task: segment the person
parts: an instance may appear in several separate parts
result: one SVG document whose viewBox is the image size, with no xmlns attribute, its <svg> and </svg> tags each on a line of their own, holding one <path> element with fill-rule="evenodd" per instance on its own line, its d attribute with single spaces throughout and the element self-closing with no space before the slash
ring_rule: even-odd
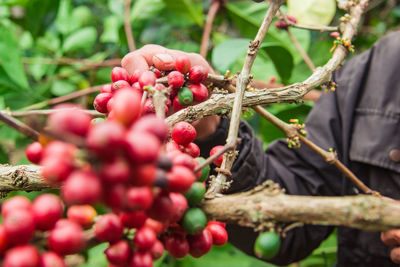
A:
<svg viewBox="0 0 400 267">
<path fill-rule="evenodd" d="M 381 39 L 369 50 L 349 60 L 337 71 L 333 72 L 333 79 L 338 86 L 337 90 L 321 96 L 307 118 L 306 129 L 308 138 L 324 149 L 333 148 L 337 153 L 339 159 L 347 166 L 368 186 L 385 196 L 400 199 L 400 77 L 398 73 L 400 68 L 400 32 L 394 32 Z M 242 120 L 238 136 L 243 140 L 238 148 L 239 154 L 231 170 L 234 180 L 226 194 L 249 190 L 269 178 L 280 184 L 288 194 L 322 196 L 340 196 L 360 193 L 353 184 L 335 167 L 328 164 L 314 152 L 304 145 L 297 149 L 289 149 L 285 140 L 278 140 L 269 145 L 265 152 L 260 140 L 256 138 L 250 126 Z M 338 243 L 337 266 L 397 266 L 400 262 L 400 230 L 394 230 L 383 233 L 371 233 L 345 227 L 338 227 Z M 279 253 L 270 262 L 280 265 L 284 265 L 301 260 L 311 253 L 333 231 L 334 227 L 307 225 L 290 230 L 282 241 Z M 130 72 L 136 69 L 146 69 L 153 64 L 162 69 L 169 69 L 175 57 L 184 52 L 167 49 L 153 44 L 126 55 L 121 64 Z M 203 156 L 207 156 L 212 146 L 225 144 L 230 119 L 211 116 L 195 123 L 200 136 L 197 141 Z M 248 254 L 253 255 L 253 243 L 258 234 L 251 229 L 235 225 L 228 225 L 229 241 Z M 197 54 L 186 54 L 194 64 L 201 64 L 213 72 L 207 62 Z"/>
</svg>

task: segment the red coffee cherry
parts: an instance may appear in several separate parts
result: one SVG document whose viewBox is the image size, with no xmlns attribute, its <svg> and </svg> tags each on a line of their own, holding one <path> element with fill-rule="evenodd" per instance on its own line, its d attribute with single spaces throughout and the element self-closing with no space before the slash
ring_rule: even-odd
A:
<svg viewBox="0 0 400 267">
<path fill-rule="evenodd" d="M 199 84 L 193 84 L 189 85 L 189 88 L 193 95 L 193 98 L 195 102 L 202 102 L 208 99 L 208 88 L 201 83 Z"/>
<path fill-rule="evenodd" d="M 147 218 L 145 222 L 144 226 L 152 229 L 158 235 L 162 233 L 166 230 L 166 225 L 164 228 L 164 224 L 161 223 L 161 222 L 154 220 L 150 218 Z"/>
<path fill-rule="evenodd" d="M 111 76 L 111 80 L 114 82 L 116 82 L 120 80 L 130 81 L 130 76 L 128 72 L 123 68 L 119 67 L 115 67 L 112 69 Z"/>
<path fill-rule="evenodd" d="M 194 158 L 199 157 L 200 153 L 200 149 L 195 143 L 191 142 L 183 148 L 183 152 L 189 155 Z"/>
<path fill-rule="evenodd" d="M 131 88 L 135 91 L 139 93 L 141 95 L 143 94 L 143 90 L 140 86 L 139 82 L 135 82 L 132 86 Z"/>
<path fill-rule="evenodd" d="M 173 103 L 172 105 L 175 111 L 176 112 L 182 109 L 186 108 L 186 106 L 182 105 L 179 101 L 177 94 L 173 99 Z"/>
<path fill-rule="evenodd" d="M 150 187 L 132 187 L 128 189 L 126 197 L 126 205 L 129 210 L 145 210 L 149 208 L 150 208 L 153 202 L 153 195 Z"/>
<path fill-rule="evenodd" d="M 105 192 L 103 198 L 103 200 L 107 206 L 114 210 L 118 211 L 124 208 L 126 204 L 126 194 L 127 190 L 125 185 L 120 184 L 116 184 L 116 185 L 109 186 L 105 188 Z"/>
<path fill-rule="evenodd" d="M 210 156 L 214 155 L 216 153 L 224 148 L 224 146 L 220 145 L 218 146 L 216 146 L 212 148 L 210 152 Z M 220 167 L 223 161 L 223 155 L 220 155 L 217 159 L 212 162 L 217 166 Z"/>
<path fill-rule="evenodd" d="M 36 224 L 36 228 L 40 230 L 45 231 L 52 229 L 56 223 L 62 216 L 64 208 L 60 199 L 58 196 L 51 194 L 42 194 L 33 201 L 32 207 L 32 211 L 34 219 Z"/>
<path fill-rule="evenodd" d="M 149 134 L 137 131 L 131 131 L 127 134 L 126 138 L 129 156 L 133 163 L 140 164 L 152 163 L 156 161 L 161 147 L 160 141 L 153 135 L 149 135 Z"/>
<path fill-rule="evenodd" d="M 56 253 L 52 251 L 45 251 L 41 256 L 40 263 L 40 267 L 67 267 L 67 266 L 62 257 Z"/>
<path fill-rule="evenodd" d="M 289 15 L 286 16 L 287 20 L 288 20 L 293 23 L 297 23 L 297 19 L 293 16 Z"/>
<path fill-rule="evenodd" d="M 104 114 L 108 112 L 108 108 L 107 105 L 109 101 L 113 96 L 111 93 L 99 93 L 95 98 L 93 104 L 94 108 L 99 112 Z"/>
<path fill-rule="evenodd" d="M 189 79 L 192 83 L 197 84 L 201 83 L 206 80 L 206 79 L 208 75 L 207 71 L 204 67 L 200 65 L 196 65 L 196 66 L 191 67 L 189 73 Z"/>
<path fill-rule="evenodd" d="M 100 92 L 101 93 L 112 93 L 113 91 L 112 84 L 106 84 L 102 86 Z"/>
<path fill-rule="evenodd" d="M 94 230 L 96 238 L 104 242 L 114 242 L 118 241 L 121 237 L 123 233 L 123 227 L 122 223 L 120 219 L 117 215 L 113 214 L 106 214 L 101 216 L 95 224 L 94 226 Z"/>
<path fill-rule="evenodd" d="M 118 157 L 114 159 L 115 160 L 105 162 L 101 167 L 101 176 L 103 181 L 109 184 L 122 183 L 124 183 L 128 181 L 131 175 L 131 169 L 129 163 L 121 157 Z"/>
<path fill-rule="evenodd" d="M 87 171 L 77 170 L 72 173 L 64 184 L 61 190 L 62 197 L 66 203 L 71 204 L 79 204 L 77 205 L 86 204 L 93 204 L 99 201 L 102 196 L 102 186 L 99 177 L 95 173 L 91 171 Z"/>
<path fill-rule="evenodd" d="M 45 146 L 43 154 L 43 158 L 49 158 L 58 157 L 72 162 L 75 158 L 75 154 L 77 150 L 77 149 L 74 145 L 60 141 L 52 141 L 46 146 Z"/>
<path fill-rule="evenodd" d="M 208 221 L 207 226 L 212 225 L 210 224 L 215 224 L 220 226 L 224 228 L 226 227 L 226 223 L 218 221 L 214 221 L 216 220 L 212 221 Z"/>
<path fill-rule="evenodd" d="M 133 90 L 127 89 L 122 89 L 117 92 L 114 97 L 113 107 L 112 108 L 114 119 L 127 126 L 128 126 L 140 116 L 140 108 L 141 98 L 140 94 Z"/>
<path fill-rule="evenodd" d="M 1 257 L 8 248 L 9 246 L 10 245 L 6 235 L 6 233 L 4 225 L 0 225 L 0 255 Z"/>
<path fill-rule="evenodd" d="M 175 66 L 176 70 L 184 74 L 188 73 L 191 67 L 191 63 L 189 58 L 187 56 L 181 55 L 183 56 L 178 56 L 175 60 Z"/>
<path fill-rule="evenodd" d="M 119 80 L 121 81 L 118 81 L 114 83 L 113 82 L 112 88 L 112 92 L 115 93 L 117 91 L 124 89 L 131 89 L 131 87 L 128 81 L 123 80 Z"/>
<path fill-rule="evenodd" d="M 97 215 L 97 213 L 95 209 L 90 205 L 72 205 L 74 206 L 70 206 L 67 212 L 67 218 L 71 221 L 77 223 L 83 227 L 83 228 L 87 228 L 91 226 L 94 222 L 94 220 Z"/>
<path fill-rule="evenodd" d="M 228 240 L 228 236 L 227 232 L 224 227 L 221 226 L 217 224 L 213 223 L 214 224 L 208 224 L 206 228 L 211 234 L 212 236 L 213 244 L 217 246 L 220 246 L 224 245 L 227 241 Z"/>
<path fill-rule="evenodd" d="M 38 267 L 40 263 L 40 256 L 38 250 L 32 245 L 20 245 L 22 246 L 17 246 L 9 250 L 6 254 L 3 263 L 3 267 Z"/>
<path fill-rule="evenodd" d="M 162 243 L 158 240 L 156 240 L 150 251 L 151 255 L 153 259 L 154 260 L 160 259 L 164 252 L 164 247 Z"/>
<path fill-rule="evenodd" d="M 59 105 L 55 107 L 55 112 L 48 116 L 48 123 L 50 130 L 60 134 L 64 134 L 67 133 L 76 135 L 81 136 L 86 136 L 91 124 L 91 116 L 88 114 L 83 112 L 78 106 L 69 104 L 67 105 Z M 67 110 L 61 110 L 65 108 L 70 108 Z M 60 109 L 59 111 L 56 109 Z"/>
<path fill-rule="evenodd" d="M 123 212 L 119 214 L 121 220 L 124 226 L 128 228 L 140 228 L 145 224 L 147 217 L 146 213 L 143 211 L 133 211 L 133 212 L 126 213 L 128 212 Z"/>
<path fill-rule="evenodd" d="M 15 196 L 4 201 L 4 202 L 1 207 L 1 212 L 4 220 L 11 212 L 18 210 L 26 210 L 30 211 L 31 209 L 31 203 L 28 198 L 21 196 Z"/>
<path fill-rule="evenodd" d="M 148 252 L 143 252 L 138 251 L 134 252 L 129 266 L 132 267 L 152 267 L 153 265 L 153 260 L 151 254 Z"/>
<path fill-rule="evenodd" d="M 139 69 L 136 69 L 132 74 L 130 77 L 130 82 L 132 85 L 139 81 L 139 79 L 143 73 L 143 71 Z"/>
<path fill-rule="evenodd" d="M 167 77 L 168 81 L 168 84 L 174 88 L 181 88 L 185 82 L 184 77 L 182 73 L 178 71 L 173 71 L 169 73 Z"/>
<path fill-rule="evenodd" d="M 150 250 L 155 243 L 157 239 L 155 232 L 150 228 L 144 227 L 140 227 L 142 228 L 138 229 L 133 240 L 133 242 L 137 247 L 138 249 L 143 251 Z"/>
<path fill-rule="evenodd" d="M 125 130 L 123 126 L 117 122 L 108 120 L 104 122 L 97 124 L 91 128 L 88 135 L 86 139 L 86 143 L 87 147 L 101 157 L 104 158 L 112 157 L 117 152 L 117 148 L 122 147 L 125 142 Z"/>
<path fill-rule="evenodd" d="M 132 169 L 131 184 L 135 186 L 152 186 L 156 177 L 157 167 L 153 164 L 143 164 L 145 165 L 140 165 Z"/>
<path fill-rule="evenodd" d="M 331 36 L 335 38 L 336 38 L 340 37 L 340 33 L 338 32 L 331 32 L 330 35 Z"/>
<path fill-rule="evenodd" d="M 198 258 L 209 252 L 212 246 L 213 242 L 212 236 L 210 232 L 206 229 L 204 229 L 200 234 L 194 235 L 189 235 L 188 237 L 188 241 L 190 248 L 190 252 L 189 250 L 190 255 L 196 258 Z"/>
<path fill-rule="evenodd" d="M 185 167 L 179 166 L 174 166 L 171 171 L 171 172 L 167 174 L 168 182 L 168 189 L 173 192 L 184 192 L 190 189 L 191 185 L 195 182 L 196 178 L 192 171 Z"/>
<path fill-rule="evenodd" d="M 169 195 L 170 198 L 172 202 L 174 210 L 173 215 L 170 219 L 170 221 L 171 223 L 180 221 L 188 207 L 188 204 L 186 199 L 183 195 L 179 193 L 175 193 L 171 192 Z"/>
<path fill-rule="evenodd" d="M 178 155 L 172 160 L 174 166 L 182 166 L 187 168 L 192 171 L 194 170 L 195 166 L 195 162 L 194 157 L 193 159 L 190 155 L 183 153 L 182 153 Z"/>
<path fill-rule="evenodd" d="M 163 119 L 156 117 L 158 116 L 150 115 L 146 115 L 141 118 L 132 126 L 131 130 L 134 131 L 140 132 L 149 133 L 157 137 L 160 141 L 160 142 L 164 142 L 168 136 L 169 132 L 169 128 L 168 126 Z"/>
<path fill-rule="evenodd" d="M 85 240 L 85 235 L 83 230 L 81 226 L 74 222 L 70 221 L 66 219 L 62 219 L 57 222 L 55 227 L 51 230 L 47 239 L 49 247 L 51 250 L 61 255 L 65 255 L 78 253 L 84 248 Z"/>
<path fill-rule="evenodd" d="M 43 146 L 38 142 L 34 142 L 27 147 L 25 151 L 27 159 L 33 163 L 35 164 L 39 164 L 39 163 L 42 158 L 43 152 Z"/>
<path fill-rule="evenodd" d="M 176 151 L 180 151 L 180 147 L 179 146 L 176 142 L 172 141 L 168 142 L 165 145 L 165 149 L 167 153 L 169 152 Z"/>
<path fill-rule="evenodd" d="M 143 109 L 143 114 L 155 114 L 155 108 L 153 103 L 151 99 L 149 98 L 147 99 L 146 99 Z"/>
<path fill-rule="evenodd" d="M 171 134 L 172 139 L 178 144 L 181 145 L 187 145 L 192 142 L 193 142 L 196 136 L 196 131 L 194 127 L 190 124 L 184 121 L 181 121 L 174 125 Z"/>
<path fill-rule="evenodd" d="M 149 217 L 153 219 L 161 222 L 165 222 L 169 220 L 173 214 L 174 210 L 173 203 L 168 194 L 164 194 L 162 193 L 155 197 L 153 203 L 151 207 L 148 211 L 147 213 Z"/>
<path fill-rule="evenodd" d="M 151 71 L 147 71 L 143 72 L 138 81 L 141 87 L 142 88 L 146 86 L 155 86 L 156 82 L 156 75 Z"/>
<path fill-rule="evenodd" d="M 170 254 L 172 256 L 175 258 L 182 258 L 186 256 L 189 252 L 189 244 L 187 240 L 183 235 L 179 234 L 171 234 L 165 238 L 164 245 L 165 243 L 165 248 Z"/>
<path fill-rule="evenodd" d="M 42 175 L 48 183 L 52 184 L 54 183 L 58 183 L 62 182 L 66 180 L 73 170 L 73 168 L 74 168 L 72 164 L 68 159 L 59 157 L 60 156 L 55 156 L 51 157 L 45 157 L 41 160 L 40 164 L 43 168 L 42 169 Z"/>
<path fill-rule="evenodd" d="M 108 261 L 112 264 L 120 265 L 124 265 L 128 263 L 130 259 L 131 255 L 131 248 L 129 244 L 126 240 L 122 240 L 110 245 L 104 252 Z"/>
<path fill-rule="evenodd" d="M 34 233 L 35 229 L 35 223 L 32 212 L 29 210 L 20 209 L 22 210 L 15 210 L 9 213 L 3 222 L 6 235 L 9 242 L 16 245 L 28 243 L 32 237 Z"/>
</svg>

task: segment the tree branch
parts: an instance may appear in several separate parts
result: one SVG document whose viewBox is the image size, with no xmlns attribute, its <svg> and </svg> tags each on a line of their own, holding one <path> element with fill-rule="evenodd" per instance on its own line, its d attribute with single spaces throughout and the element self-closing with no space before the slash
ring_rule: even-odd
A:
<svg viewBox="0 0 400 267">
<path fill-rule="evenodd" d="M 131 0 L 125 0 L 124 19 L 124 28 L 128 44 L 129 48 L 129 49 L 131 52 L 135 50 L 135 43 L 132 32 L 130 21 L 130 14 L 131 4 Z"/>
<path fill-rule="evenodd" d="M 310 57 L 308 55 L 304 50 L 301 45 L 297 39 L 290 30 L 291 29 L 287 29 L 286 31 L 289 37 L 296 48 L 311 71 L 314 72 L 316 68 Z"/>
<path fill-rule="evenodd" d="M 273 19 L 283 2 L 282 0 L 272 0 L 263 21 L 255 38 L 250 44 L 242 70 L 237 79 L 237 88 L 233 105 L 228 135 L 226 143 L 231 144 L 237 139 L 244 93 L 249 81 L 250 71 L 257 55 L 260 46 L 271 24 Z M 216 178 L 211 182 L 207 193 L 207 197 L 210 198 L 221 192 L 227 178 L 225 174 L 219 172 Z M 230 170 L 235 159 L 235 152 L 224 153 L 224 159 L 221 166 L 221 170 Z"/>
<path fill-rule="evenodd" d="M 38 141 L 39 137 L 39 133 L 27 125 L 23 123 L 9 115 L 6 111 L 0 111 L 0 121 L 1 121 L 19 132 L 23 134 L 27 137 L 35 141 Z"/>
<path fill-rule="evenodd" d="M 211 0 L 211 4 L 208 12 L 205 26 L 203 32 L 200 50 L 200 55 L 204 57 L 205 58 L 207 54 L 212 26 L 215 16 L 217 13 L 219 9 L 221 4 L 220 1 L 212 0 Z"/>
<path fill-rule="evenodd" d="M 37 110 L 17 111 L 4 111 L 2 112 L 6 112 L 9 114 L 14 117 L 18 117 L 35 116 L 47 116 L 55 112 L 72 110 L 74 109 L 67 108 L 65 109 L 55 109 Z M 94 110 L 85 110 L 79 109 L 79 110 L 92 116 L 100 117 L 104 117 L 106 115 Z"/>
</svg>

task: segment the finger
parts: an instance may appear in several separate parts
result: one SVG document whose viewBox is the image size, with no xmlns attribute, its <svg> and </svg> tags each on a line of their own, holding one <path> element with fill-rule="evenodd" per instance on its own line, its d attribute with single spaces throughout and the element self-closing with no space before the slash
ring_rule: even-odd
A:
<svg viewBox="0 0 400 267">
<path fill-rule="evenodd" d="M 400 230 L 389 230 L 391 231 L 382 232 L 381 235 L 381 240 L 387 245 L 391 246 L 396 245 L 400 245 Z"/>
<path fill-rule="evenodd" d="M 397 248 L 392 249 L 390 255 L 391 260 L 395 263 L 398 264 L 400 264 L 400 247 L 395 247 Z"/>
</svg>

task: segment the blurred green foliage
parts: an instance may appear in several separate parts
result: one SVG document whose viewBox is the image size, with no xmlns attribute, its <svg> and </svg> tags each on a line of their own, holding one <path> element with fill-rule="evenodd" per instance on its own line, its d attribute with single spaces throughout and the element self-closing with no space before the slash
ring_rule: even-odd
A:
<svg viewBox="0 0 400 267">
<path fill-rule="evenodd" d="M 124 0 L 0 0 L 0 109 L 18 110 L 34 104 L 92 86 L 110 82 L 111 67 L 93 67 L 93 63 L 98 63 L 108 59 L 121 58 L 129 51 L 123 25 Z M 210 1 L 190 0 L 133 0 L 131 9 L 130 20 L 137 47 L 152 43 L 189 52 L 199 52 L 202 33 Z M 219 11 L 214 22 L 207 58 L 214 68 L 222 74 L 229 70 L 233 73 L 240 71 L 249 41 L 254 37 L 266 11 L 268 4 L 249 1 L 228 1 Z M 286 84 L 301 81 L 308 77 L 311 73 L 286 33 L 272 26 L 261 48 L 252 70 L 255 79 L 268 82 L 271 77 L 276 77 L 278 83 Z M 368 48 L 388 31 L 397 29 L 400 18 L 400 8 L 395 1 L 377 1 L 371 1 L 371 10 L 366 14 L 358 38 L 354 41 L 358 52 Z M 200 259 L 194 259 L 189 256 L 181 260 L 176 260 L 166 255 L 155 266 L 274 266 L 245 255 L 228 244 L 223 247 L 216 247 L 208 254 Z M 329 34 L 291 28 L 291 31 L 317 66 L 325 63 L 331 56 L 329 50 L 332 46 L 332 39 Z M 22 148 L 30 142 L 25 137 L 4 125 L 0 125 L 0 163 L 27 163 Z M 310 256 L 296 266 L 332 266 L 336 256 L 336 238 L 334 233 Z M 296 118 L 303 122 L 312 106 L 311 101 L 302 105 L 290 104 L 277 104 L 266 107 L 269 111 L 286 121 L 292 118 Z M 257 115 L 250 111 L 245 116 L 265 144 L 283 136 L 279 131 Z M 105 244 L 89 249 L 87 267 L 107 266 L 102 252 L 105 248 Z M 75 100 L 82 105 L 91 109 L 92 96 Z M 338 9 L 331 25 L 337 25 L 344 12 Z M 37 118 L 27 118 L 26 123 L 37 123 Z M 23 193 L 33 198 L 37 192 Z M 312 19 L 318 23 L 318 15 Z M 45 103 L 39 106 L 46 108 Z"/>
</svg>

